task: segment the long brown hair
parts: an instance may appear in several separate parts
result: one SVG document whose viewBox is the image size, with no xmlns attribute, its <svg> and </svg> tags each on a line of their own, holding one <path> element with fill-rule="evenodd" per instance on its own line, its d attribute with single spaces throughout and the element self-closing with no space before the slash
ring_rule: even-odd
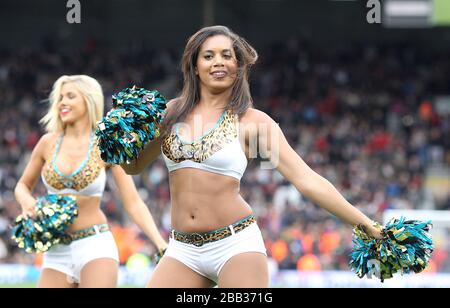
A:
<svg viewBox="0 0 450 308">
<path fill-rule="evenodd" d="M 224 26 L 217 25 L 203 28 L 191 36 L 186 45 L 182 58 L 183 88 L 180 96 L 175 99 L 176 103 L 172 111 L 167 116 L 164 127 L 165 134 L 169 133 L 174 124 L 183 121 L 198 102 L 200 98 L 200 87 L 199 78 L 195 73 L 195 69 L 200 49 L 203 43 L 210 37 L 219 35 L 223 35 L 231 39 L 238 65 L 237 76 L 232 89 L 231 98 L 225 109 L 230 110 L 236 114 L 241 115 L 249 108 L 253 106 L 253 102 L 248 81 L 250 67 L 256 62 L 258 55 L 256 51 L 247 41 Z"/>
</svg>

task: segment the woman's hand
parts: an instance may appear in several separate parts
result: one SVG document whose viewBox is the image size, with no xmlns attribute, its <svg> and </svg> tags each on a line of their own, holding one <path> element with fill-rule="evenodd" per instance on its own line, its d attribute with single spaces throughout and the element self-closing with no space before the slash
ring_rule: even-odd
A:
<svg viewBox="0 0 450 308">
<path fill-rule="evenodd" d="M 21 204 L 22 211 L 22 215 L 24 219 L 30 218 L 34 218 L 36 214 L 36 200 L 33 198 L 32 198 L 24 204 Z"/>
<path fill-rule="evenodd" d="M 381 225 L 375 222 L 373 222 L 373 223 L 369 225 L 365 225 L 364 228 L 367 234 L 376 239 L 382 239 L 383 237 L 382 229 Z"/>
<path fill-rule="evenodd" d="M 157 249 L 160 251 L 165 251 L 167 249 L 168 245 L 169 244 L 165 241 L 163 241 L 158 243 L 157 244 Z"/>
<path fill-rule="evenodd" d="M 153 260 L 155 264 L 158 264 L 163 257 L 166 251 L 167 247 L 163 248 L 165 249 L 158 249 L 158 250 L 153 256 Z"/>
</svg>

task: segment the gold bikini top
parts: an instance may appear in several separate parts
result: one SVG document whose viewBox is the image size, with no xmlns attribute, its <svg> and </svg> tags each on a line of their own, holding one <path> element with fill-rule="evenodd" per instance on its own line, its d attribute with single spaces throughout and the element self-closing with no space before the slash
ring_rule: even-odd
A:
<svg viewBox="0 0 450 308">
<path fill-rule="evenodd" d="M 162 142 L 161 149 L 167 167 L 169 172 L 183 168 L 194 168 L 234 177 L 240 180 L 247 166 L 247 159 L 239 141 L 238 116 L 230 111 L 224 111 L 215 126 L 200 137 L 195 140 L 190 142 L 183 139 L 179 133 L 179 126 L 175 125 L 170 134 Z"/>
<path fill-rule="evenodd" d="M 93 196 L 101 197 L 105 187 L 106 180 L 105 165 L 100 156 L 100 152 L 98 148 L 95 136 L 91 134 L 88 153 L 86 158 L 77 170 L 75 170 L 72 174 L 68 175 L 63 174 L 56 165 L 56 160 L 64 135 L 62 134 L 58 139 L 54 147 L 52 158 L 47 160 L 44 165 L 42 175 L 42 179 L 49 193 L 62 194 L 69 194 Z"/>
</svg>

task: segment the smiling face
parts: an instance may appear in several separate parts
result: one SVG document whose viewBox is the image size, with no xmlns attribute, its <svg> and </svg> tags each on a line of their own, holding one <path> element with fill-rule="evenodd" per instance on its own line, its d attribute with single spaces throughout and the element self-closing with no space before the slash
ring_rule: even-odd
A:
<svg viewBox="0 0 450 308">
<path fill-rule="evenodd" d="M 59 116 L 64 125 L 72 124 L 79 120 L 83 119 L 84 117 L 88 117 L 88 115 L 86 103 L 80 91 L 76 87 L 73 83 L 69 82 L 64 84 L 61 88 L 61 92 L 58 101 L 58 105 Z"/>
<path fill-rule="evenodd" d="M 229 37 L 222 35 L 217 35 L 208 38 L 201 46 L 197 59 L 196 73 L 199 77 L 201 88 L 205 88 L 212 93 L 220 93 L 232 87 L 236 79 L 236 75 L 238 67 L 236 57 L 231 39 Z"/>
</svg>

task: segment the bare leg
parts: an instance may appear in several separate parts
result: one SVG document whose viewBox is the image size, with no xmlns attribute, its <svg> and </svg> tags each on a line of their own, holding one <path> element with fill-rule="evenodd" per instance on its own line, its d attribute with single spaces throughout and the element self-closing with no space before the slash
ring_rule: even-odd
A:
<svg viewBox="0 0 450 308">
<path fill-rule="evenodd" d="M 73 288 L 77 287 L 77 284 L 70 281 L 70 279 L 66 274 L 56 270 L 48 268 L 43 269 L 43 270 L 37 285 L 38 288 Z"/>
<path fill-rule="evenodd" d="M 113 259 L 109 258 L 99 258 L 89 262 L 82 268 L 80 278 L 80 288 L 113 288 L 117 287 L 118 273 L 118 269 L 119 265 L 117 261 Z"/>
<path fill-rule="evenodd" d="M 219 281 L 218 286 L 221 288 L 267 288 L 269 283 L 268 265 L 267 258 L 264 254 L 255 252 L 246 252 L 234 256 L 228 260 L 222 268 L 219 274 Z"/>
<path fill-rule="evenodd" d="M 147 285 L 148 288 L 206 288 L 214 286 L 215 283 L 192 270 L 184 264 L 173 258 L 165 256 L 160 260 Z"/>
</svg>

